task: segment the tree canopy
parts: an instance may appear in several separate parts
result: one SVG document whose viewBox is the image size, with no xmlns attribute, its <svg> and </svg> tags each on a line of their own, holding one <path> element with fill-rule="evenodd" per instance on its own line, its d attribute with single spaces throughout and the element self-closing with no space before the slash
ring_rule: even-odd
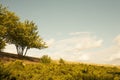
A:
<svg viewBox="0 0 120 80">
<path fill-rule="evenodd" d="M 14 44 L 17 50 L 17 52 L 18 54 L 24 56 L 22 55 L 26 55 L 28 49 L 33 48 L 41 49 L 46 48 L 47 48 L 46 44 L 45 43 L 42 39 L 38 34 L 38 30 L 37 25 L 34 25 L 36 24 L 32 21 L 27 20 L 23 22 L 21 22 L 19 17 L 17 16 L 16 15 L 16 14 L 10 11 L 5 7 L 4 8 L 1 4 L 0 6 L 0 49 L 3 49 L 5 45 L 5 43 L 7 43 Z"/>
<path fill-rule="evenodd" d="M 14 27 L 19 20 L 19 17 L 15 15 L 16 14 L 10 11 L 5 7 L 4 8 L 1 4 L 0 6 L 0 50 L 4 48 L 6 44 L 6 42 L 8 39 L 7 40 L 8 32 L 9 30 Z"/>
<path fill-rule="evenodd" d="M 27 20 L 28 21 L 22 22 L 24 23 L 19 22 L 15 28 L 12 28 L 9 32 L 9 42 L 13 44 L 15 44 L 17 51 L 18 54 L 21 55 L 26 55 L 27 50 L 31 48 L 37 48 L 38 49 L 47 48 L 46 43 L 45 45 L 45 41 L 44 43 L 41 37 L 40 39 L 40 36 L 38 34 L 37 27 L 34 22 L 31 21 L 31 22 Z"/>
</svg>

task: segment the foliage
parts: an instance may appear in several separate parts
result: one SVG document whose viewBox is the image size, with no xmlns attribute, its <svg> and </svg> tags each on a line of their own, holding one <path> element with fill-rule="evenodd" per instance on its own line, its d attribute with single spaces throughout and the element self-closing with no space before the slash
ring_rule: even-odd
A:
<svg viewBox="0 0 120 80">
<path fill-rule="evenodd" d="M 0 52 L 1 52 L 3 48 L 4 50 L 5 44 L 6 46 L 5 42 L 1 37 L 0 40 Z"/>
<path fill-rule="evenodd" d="M 61 64 L 65 64 L 65 61 L 61 58 L 60 57 L 59 63 Z"/>
<path fill-rule="evenodd" d="M 11 79 L 18 80 L 119 80 L 120 78 L 120 67 L 105 66 L 91 65 L 76 63 L 77 64 L 72 64 L 66 63 L 62 65 L 60 64 L 54 63 L 50 63 L 46 65 L 45 65 L 42 63 L 32 64 L 24 63 L 20 61 L 13 61 L 15 62 L 6 63 L 4 67 L 3 65 L 3 69 L 0 69 L 2 70 L 6 69 L 9 70 L 10 75 L 7 75 L 8 73 L 8 72 L 6 73 L 2 71 L 1 72 L 3 73 L 0 73 L 1 74 L 2 74 L 6 75 L 6 77 L 13 78 Z M 5 79 L 0 79 L 3 80 Z M 8 80 L 10 80 L 9 78 Z"/>
<path fill-rule="evenodd" d="M 42 38 L 40 38 L 39 34 L 38 36 L 37 25 L 36 27 L 35 23 L 28 21 L 26 21 L 23 23 L 20 22 L 16 27 L 11 29 L 9 35 L 9 39 L 12 44 L 15 44 L 17 51 L 18 54 L 21 55 L 26 55 L 28 49 L 32 48 L 36 48 L 40 49 L 47 48 L 46 44 L 44 43 L 46 42 L 43 42 Z"/>
<path fill-rule="evenodd" d="M 4 8 L 1 4 L 0 6 L 0 52 L 3 48 L 4 49 L 5 46 L 7 41 L 9 40 L 7 38 L 9 34 L 8 32 L 9 32 L 11 28 L 15 27 L 16 23 L 19 21 L 19 17 L 15 15 L 16 14 L 10 11 L 5 7 Z"/>
<path fill-rule="evenodd" d="M 0 26 L 0 52 L 3 48 L 4 50 L 5 44 L 6 46 L 5 36 L 6 32 L 6 28 L 1 25 Z"/>
<path fill-rule="evenodd" d="M 51 63 L 51 58 L 47 55 L 43 55 L 40 59 L 40 63 Z"/>
<path fill-rule="evenodd" d="M 2 15 L 5 10 L 6 9 L 1 6 L 3 5 L 0 5 L 0 52 L 3 48 L 4 50 L 5 44 L 5 42 L 4 37 L 6 32 L 6 28 L 4 27 L 3 27 L 2 23 L 3 25 L 2 21 L 3 19 L 3 15 Z"/>
<path fill-rule="evenodd" d="M 9 71 L 4 67 L 3 63 L 0 63 L 0 80 L 10 80 L 10 75 L 11 75 Z"/>
<path fill-rule="evenodd" d="M 28 50 L 28 49 L 33 48 L 41 49 L 46 48 L 47 48 L 46 44 L 45 43 L 42 39 L 38 34 L 37 27 L 33 21 L 26 20 L 25 22 L 21 22 L 18 16 L 14 13 L 10 11 L 5 7 L 4 8 L 1 4 L 0 7 L 0 32 L 1 30 L 0 35 L 0 50 L 2 50 L 5 46 L 6 41 L 7 43 L 14 44 L 16 46 L 17 52 L 18 54 L 24 56 L 22 55 L 26 55 L 26 54 Z"/>
</svg>

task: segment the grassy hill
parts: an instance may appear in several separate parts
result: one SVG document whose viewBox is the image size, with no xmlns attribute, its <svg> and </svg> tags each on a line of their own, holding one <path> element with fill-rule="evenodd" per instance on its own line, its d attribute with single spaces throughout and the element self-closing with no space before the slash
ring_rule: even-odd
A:
<svg viewBox="0 0 120 80">
<path fill-rule="evenodd" d="M 19 56 L 16 54 L 8 53 L 4 52 L 0 52 L 0 61 L 5 62 L 13 61 L 18 60 L 24 61 L 27 62 L 25 61 L 30 62 L 39 62 L 39 58 L 32 57 L 26 56 Z"/>
<path fill-rule="evenodd" d="M 51 60 L 48 56 L 45 56 L 40 59 L 32 57 L 19 57 L 19 56 L 14 54 L 6 53 L 1 52 L 0 55 L 0 61 L 1 59 L 0 68 L 0 80 L 120 80 L 120 67 L 118 66 L 111 66 L 87 64 L 79 63 L 70 63 L 63 60 L 57 61 L 60 63 L 56 63 L 56 62 Z M 38 64 L 33 64 L 33 63 L 37 63 Z M 29 61 L 29 65 L 28 63 Z"/>
</svg>

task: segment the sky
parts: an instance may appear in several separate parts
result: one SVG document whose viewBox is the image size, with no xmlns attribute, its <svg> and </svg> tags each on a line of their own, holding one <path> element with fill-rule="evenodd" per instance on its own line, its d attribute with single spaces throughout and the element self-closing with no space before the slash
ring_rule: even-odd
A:
<svg viewBox="0 0 120 80">
<path fill-rule="evenodd" d="M 39 33 L 39 34 L 46 42 L 49 47 L 49 48 L 41 50 L 33 49 L 29 50 L 27 54 L 29 56 L 40 57 L 43 55 L 48 55 L 53 59 L 58 59 L 63 58 L 64 60 L 73 61 L 104 64 L 119 64 L 120 66 L 120 0 L 0 0 L 0 2 L 3 6 L 7 6 L 9 10 L 14 12 L 20 17 L 21 21 L 27 20 L 31 20 L 35 22 L 38 27 Z M 14 45 L 7 45 L 4 51 L 9 52 L 16 53 L 16 51 Z"/>
</svg>

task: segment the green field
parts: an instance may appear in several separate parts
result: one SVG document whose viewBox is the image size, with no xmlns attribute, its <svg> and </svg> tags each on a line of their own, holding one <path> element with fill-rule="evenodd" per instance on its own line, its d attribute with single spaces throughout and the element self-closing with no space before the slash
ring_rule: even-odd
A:
<svg viewBox="0 0 120 80">
<path fill-rule="evenodd" d="M 120 67 L 118 66 L 117 66 L 99 65 L 88 64 L 78 63 L 70 63 L 65 61 L 61 59 L 58 61 L 54 61 L 50 59 L 51 58 L 47 56 L 41 57 L 39 61 L 34 61 L 36 60 L 35 59 L 39 60 L 36 58 L 32 58 L 34 59 L 32 62 L 28 57 L 21 59 L 23 58 L 13 58 L 18 55 L 16 55 L 10 56 L 11 54 L 9 56 L 7 55 L 2 56 L 4 57 L 0 57 L 2 59 L 0 65 L 0 80 L 120 80 Z M 5 59 L 9 60 L 5 62 Z"/>
</svg>

